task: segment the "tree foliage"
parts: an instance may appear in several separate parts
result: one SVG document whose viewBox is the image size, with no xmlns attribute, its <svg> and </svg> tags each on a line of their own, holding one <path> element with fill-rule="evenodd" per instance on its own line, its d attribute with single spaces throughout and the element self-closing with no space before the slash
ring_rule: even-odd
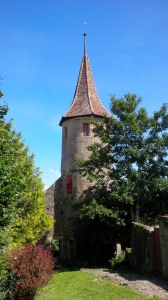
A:
<svg viewBox="0 0 168 300">
<path fill-rule="evenodd" d="M 0 228 L 8 231 L 8 237 L 11 245 L 15 246 L 27 243 L 35 243 L 45 230 L 51 229 L 53 222 L 52 220 L 45 211 L 45 201 L 43 188 L 43 184 L 40 177 L 41 174 L 38 168 L 35 167 L 34 160 L 34 155 L 29 155 L 29 150 L 21 139 L 22 139 L 21 133 L 19 133 L 15 130 L 13 128 L 12 120 L 8 121 L 5 120 L 5 116 L 8 111 L 8 105 L 1 105 L 0 108 Z M 0 97 L 2 97 L 2 93 L 1 91 Z"/>
<path fill-rule="evenodd" d="M 94 135 L 100 138 L 100 143 L 95 143 L 88 147 L 91 153 L 87 161 L 80 158 L 77 159 L 78 168 L 77 172 L 89 179 L 92 184 L 89 189 L 92 192 L 86 201 L 76 205 L 76 209 L 80 211 L 81 217 L 94 219 L 96 217 L 112 226 L 123 225 L 130 221 L 137 221 L 141 218 L 147 217 L 151 219 L 157 218 L 158 214 L 163 214 L 168 208 L 167 200 L 168 194 L 168 183 L 167 179 L 168 173 L 168 161 L 167 157 L 168 145 L 168 119 L 167 106 L 165 103 L 158 112 L 154 112 L 152 117 L 148 116 L 147 111 L 143 108 L 137 108 L 142 100 L 135 95 L 127 93 L 122 99 L 116 99 L 115 96 L 111 98 L 111 106 L 112 118 L 105 117 L 100 121 L 93 120 L 94 126 Z"/>
</svg>

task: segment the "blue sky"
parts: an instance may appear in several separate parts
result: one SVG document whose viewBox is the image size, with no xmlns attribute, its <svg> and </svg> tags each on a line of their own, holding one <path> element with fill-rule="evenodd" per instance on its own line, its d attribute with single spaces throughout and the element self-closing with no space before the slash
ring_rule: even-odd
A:
<svg viewBox="0 0 168 300">
<path fill-rule="evenodd" d="M 68 109 L 73 99 L 83 52 L 84 19 L 86 21 L 87 49 L 98 94 L 104 106 L 109 110 L 110 100 L 110 94 L 121 98 L 126 92 L 135 93 L 143 98 L 141 105 L 146 108 L 150 115 L 164 103 L 168 103 L 168 0 L 162 0 L 22 0 L 0 0 L 0 76 L 4 79 L 1 83 L 1 88 L 4 94 L 4 100 L 9 106 L 9 117 L 15 118 L 14 125 L 22 134 L 25 143 L 36 156 L 36 164 L 43 173 L 42 177 L 45 187 L 49 187 L 58 177 L 60 173 L 61 155 L 61 128 L 59 122 L 62 116 Z"/>
</svg>

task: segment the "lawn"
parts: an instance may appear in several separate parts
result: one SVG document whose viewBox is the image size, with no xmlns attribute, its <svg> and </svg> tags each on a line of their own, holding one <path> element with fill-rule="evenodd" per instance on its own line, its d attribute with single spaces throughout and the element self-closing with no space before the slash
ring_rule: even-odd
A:
<svg viewBox="0 0 168 300">
<path fill-rule="evenodd" d="M 151 298 L 140 295 L 133 291 L 127 286 L 119 286 L 111 281 L 110 279 L 92 275 L 88 273 L 78 270 L 74 270 L 62 269 L 56 271 L 54 275 L 53 282 L 44 288 L 39 291 L 38 295 L 34 300 L 68 300 L 72 299 L 81 300 L 85 299 L 90 300 L 88 299 L 103 300 L 112 300 L 110 299 L 116 300 L 127 299 L 131 300 L 150 299 Z M 151 299 L 160 299 L 161 298 L 154 297 Z"/>
</svg>

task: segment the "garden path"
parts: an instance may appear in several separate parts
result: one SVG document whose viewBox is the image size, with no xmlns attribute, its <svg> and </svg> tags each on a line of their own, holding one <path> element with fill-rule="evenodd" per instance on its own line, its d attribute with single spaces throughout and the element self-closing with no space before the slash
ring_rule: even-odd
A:
<svg viewBox="0 0 168 300">
<path fill-rule="evenodd" d="M 91 269 L 83 268 L 80 270 L 82 270 L 89 273 L 100 276 L 103 278 L 108 277 L 106 278 L 111 278 L 114 282 L 120 285 L 123 285 L 128 286 L 132 289 L 138 292 L 138 293 L 152 297 L 156 296 L 161 298 L 162 299 L 166 299 L 168 300 L 168 280 L 158 276 L 138 273 L 117 273 L 109 269 Z"/>
</svg>

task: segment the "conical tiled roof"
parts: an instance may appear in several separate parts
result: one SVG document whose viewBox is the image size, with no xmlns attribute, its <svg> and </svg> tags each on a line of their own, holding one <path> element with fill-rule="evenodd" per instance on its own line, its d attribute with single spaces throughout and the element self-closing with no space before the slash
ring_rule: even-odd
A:
<svg viewBox="0 0 168 300">
<path fill-rule="evenodd" d="M 85 50 L 84 50 L 84 55 L 82 61 L 75 93 L 72 103 L 69 109 L 66 113 L 62 118 L 60 122 L 60 126 L 65 120 L 79 116 L 92 116 L 103 117 L 104 115 L 111 116 L 102 104 L 98 96 L 94 82 L 91 69 L 90 62 Z M 84 49 L 85 49 L 85 45 L 84 44 Z"/>
</svg>

